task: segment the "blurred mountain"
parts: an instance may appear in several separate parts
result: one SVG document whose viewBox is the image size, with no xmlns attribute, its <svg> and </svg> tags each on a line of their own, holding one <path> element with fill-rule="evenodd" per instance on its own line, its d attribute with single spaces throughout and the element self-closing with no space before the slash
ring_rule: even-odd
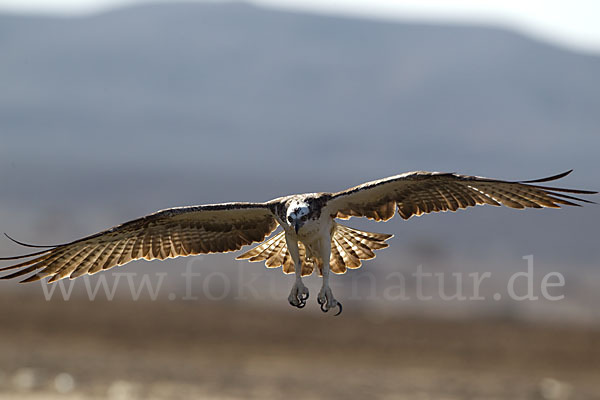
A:
<svg viewBox="0 0 600 400">
<path fill-rule="evenodd" d="M 3 60 L 0 64 L 0 122 L 4 141 L 1 156 L 18 162 L 22 144 L 46 150 L 34 158 L 40 164 L 75 161 L 94 167 L 146 166 L 152 157 L 158 171 L 184 167 L 219 166 L 219 173 L 237 174 L 241 163 L 247 176 L 269 171 L 273 162 L 279 171 L 299 176 L 297 163 L 303 159 L 301 170 L 310 175 L 321 175 L 323 166 L 339 177 L 349 169 L 361 179 L 413 168 L 460 168 L 469 172 L 521 177 L 522 167 L 527 178 L 571 167 L 594 167 L 590 150 L 598 147 L 600 137 L 597 133 L 600 104 L 600 57 L 572 53 L 502 30 L 477 27 L 414 25 L 286 13 L 237 4 L 174 4 L 128 8 L 91 17 L 67 19 L 5 15 L 0 18 L 0 42 Z"/>
<path fill-rule="evenodd" d="M 600 145 L 600 57 L 568 51 L 508 31 L 485 27 L 398 23 L 282 12 L 240 4 L 179 4 L 138 6 L 87 17 L 70 18 L 0 15 L 0 216 L 3 229 L 23 239 L 62 242 L 162 208 L 178 205 L 244 200 L 265 200 L 292 192 L 333 191 L 385 176 L 416 169 L 452 171 L 509 179 L 532 179 L 575 168 L 576 172 L 560 185 L 599 189 L 597 151 Z M 599 266 L 597 239 L 598 206 L 579 209 L 518 212 L 489 208 L 368 226 L 375 231 L 398 233 L 391 248 L 379 263 L 421 262 L 422 242 L 438 248 L 427 252 L 459 264 L 492 259 L 522 267 L 522 255 L 533 254 L 550 267 Z"/>
</svg>

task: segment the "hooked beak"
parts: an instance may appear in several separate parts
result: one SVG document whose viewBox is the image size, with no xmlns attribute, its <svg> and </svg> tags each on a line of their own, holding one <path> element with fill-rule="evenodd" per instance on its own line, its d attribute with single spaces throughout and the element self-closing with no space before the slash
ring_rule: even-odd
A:
<svg viewBox="0 0 600 400">
<path fill-rule="evenodd" d="M 297 221 L 294 223 L 294 228 L 296 233 L 298 233 L 299 227 L 299 225 Z"/>
</svg>

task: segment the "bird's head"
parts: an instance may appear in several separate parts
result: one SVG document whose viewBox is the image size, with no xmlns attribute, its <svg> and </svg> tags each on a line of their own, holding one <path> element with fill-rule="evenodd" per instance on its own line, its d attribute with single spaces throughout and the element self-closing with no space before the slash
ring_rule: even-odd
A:
<svg viewBox="0 0 600 400">
<path fill-rule="evenodd" d="M 286 217 L 288 225 L 295 230 L 297 234 L 299 230 L 304 224 L 308 220 L 309 212 L 309 205 L 303 201 L 293 200 L 290 204 L 287 210 Z"/>
</svg>

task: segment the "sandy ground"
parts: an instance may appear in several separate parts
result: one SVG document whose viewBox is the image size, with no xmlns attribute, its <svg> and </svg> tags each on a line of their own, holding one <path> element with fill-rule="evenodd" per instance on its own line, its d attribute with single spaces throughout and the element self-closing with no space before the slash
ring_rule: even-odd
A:
<svg viewBox="0 0 600 400">
<path fill-rule="evenodd" d="M 329 399 L 583 399 L 600 399 L 600 330 L 578 326 L 538 325 L 512 321 L 484 320 L 471 321 L 431 320 L 404 317 L 385 318 L 375 317 L 356 309 L 346 309 L 341 317 L 320 313 L 312 302 L 304 309 L 266 309 L 240 302 L 229 303 L 102 301 L 46 301 L 26 295 L 20 296 L 0 294 L 0 398 L 47 399 L 59 398 L 160 399 L 198 398 L 213 399 L 278 399 L 282 398 Z"/>
</svg>

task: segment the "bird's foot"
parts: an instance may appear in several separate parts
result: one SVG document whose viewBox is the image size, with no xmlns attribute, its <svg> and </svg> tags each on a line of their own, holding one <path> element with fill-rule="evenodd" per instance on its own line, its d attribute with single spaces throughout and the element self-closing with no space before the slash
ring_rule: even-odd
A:
<svg viewBox="0 0 600 400">
<path fill-rule="evenodd" d="M 289 304 L 295 307 L 300 308 L 305 307 L 307 299 L 309 298 L 309 292 L 307 287 L 299 280 L 297 280 L 292 288 L 292 289 L 288 298 Z"/>
<path fill-rule="evenodd" d="M 331 289 L 327 286 L 323 286 L 318 295 L 317 300 L 320 305 L 323 312 L 327 312 L 331 309 L 339 307 L 339 311 L 334 315 L 336 316 L 342 313 L 342 304 L 334 298 Z"/>
</svg>

